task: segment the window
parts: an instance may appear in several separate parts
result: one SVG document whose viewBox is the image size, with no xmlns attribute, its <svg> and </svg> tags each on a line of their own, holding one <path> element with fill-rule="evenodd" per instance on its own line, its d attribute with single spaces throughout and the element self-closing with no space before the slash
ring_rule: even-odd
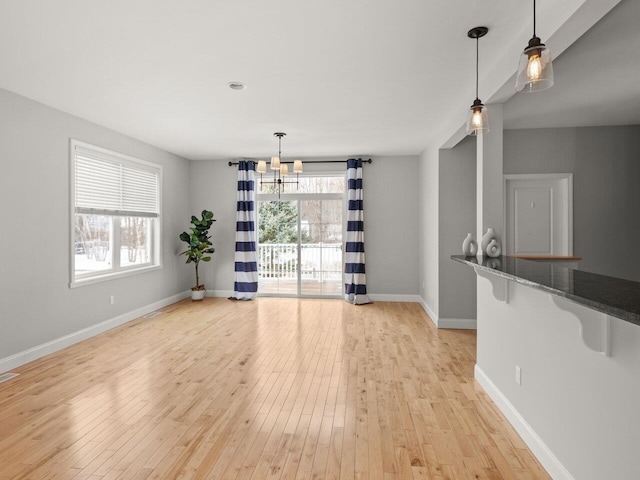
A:
<svg viewBox="0 0 640 480">
<path fill-rule="evenodd" d="M 160 267 L 160 191 L 162 170 L 160 166 L 78 141 L 72 140 L 71 145 L 71 239 L 71 287 L 92 283 Z"/>
</svg>

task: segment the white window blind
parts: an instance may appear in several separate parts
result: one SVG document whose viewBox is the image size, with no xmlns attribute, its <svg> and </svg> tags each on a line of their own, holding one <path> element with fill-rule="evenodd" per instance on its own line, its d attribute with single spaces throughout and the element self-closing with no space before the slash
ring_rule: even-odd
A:
<svg viewBox="0 0 640 480">
<path fill-rule="evenodd" d="M 160 168 L 151 164 L 126 157 L 100 148 L 74 142 L 74 183 L 75 213 L 82 213 L 145 217 L 159 217 L 159 198 Z"/>
</svg>

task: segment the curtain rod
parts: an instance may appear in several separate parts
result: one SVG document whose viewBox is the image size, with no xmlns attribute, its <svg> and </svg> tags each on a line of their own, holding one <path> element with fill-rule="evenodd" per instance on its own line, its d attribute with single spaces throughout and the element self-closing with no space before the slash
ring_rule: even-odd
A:
<svg viewBox="0 0 640 480">
<path fill-rule="evenodd" d="M 347 163 L 348 160 L 327 160 L 325 161 L 304 161 L 302 162 L 308 164 L 323 163 Z M 372 163 L 372 159 L 370 158 L 366 160 L 362 160 L 364 164 L 365 163 L 371 164 Z M 228 163 L 229 166 L 234 166 L 238 165 L 238 162 L 234 162 L 230 161 Z M 289 162 L 281 161 L 281 164 L 293 164 L 293 162 Z M 254 164 L 258 163 L 254 160 L 248 160 Z"/>
</svg>

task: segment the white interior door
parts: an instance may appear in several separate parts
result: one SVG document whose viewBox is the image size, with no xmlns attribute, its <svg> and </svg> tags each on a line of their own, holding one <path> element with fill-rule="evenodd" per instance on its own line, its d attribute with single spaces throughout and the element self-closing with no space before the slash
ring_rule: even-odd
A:
<svg viewBox="0 0 640 480">
<path fill-rule="evenodd" d="M 573 254 L 572 223 L 572 174 L 549 174 L 547 175 L 505 175 L 505 211 L 506 253 L 520 255 L 550 255 L 569 256 Z"/>
</svg>

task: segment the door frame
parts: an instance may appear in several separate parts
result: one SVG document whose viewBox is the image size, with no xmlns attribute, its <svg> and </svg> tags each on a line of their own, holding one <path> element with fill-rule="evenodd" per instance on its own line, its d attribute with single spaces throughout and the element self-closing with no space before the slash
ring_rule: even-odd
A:
<svg viewBox="0 0 640 480">
<path fill-rule="evenodd" d="M 504 174 L 503 177 L 503 246 L 505 254 L 507 249 L 509 231 L 507 230 L 508 184 L 509 180 L 542 180 L 547 179 L 560 180 L 563 187 L 563 196 L 566 201 L 564 212 L 567 220 L 567 256 L 573 256 L 573 173 L 536 173 L 534 174 Z"/>
</svg>

